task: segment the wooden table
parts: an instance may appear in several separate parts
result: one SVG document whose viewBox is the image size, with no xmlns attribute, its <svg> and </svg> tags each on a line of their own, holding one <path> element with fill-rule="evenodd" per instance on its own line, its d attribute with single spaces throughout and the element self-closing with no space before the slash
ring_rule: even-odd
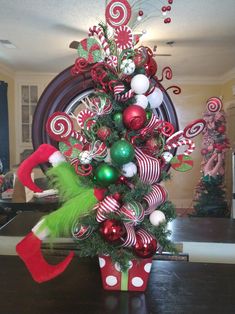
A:
<svg viewBox="0 0 235 314">
<path fill-rule="evenodd" d="M 20 259 L 15 256 L 0 256 L 0 301 L 0 313 L 7 314 L 96 314 L 116 313 L 121 314 L 152 314 L 156 313 L 173 314 L 224 314 L 235 314 L 235 300 L 234 296 L 235 286 L 235 265 L 192 263 L 182 262 L 154 261 L 148 287 L 145 293 L 131 292 L 111 292 L 103 290 L 97 260 L 75 258 L 64 273 L 50 282 L 38 284 L 33 281 Z M 53 257 L 51 262 L 58 262 L 59 258 Z"/>
</svg>

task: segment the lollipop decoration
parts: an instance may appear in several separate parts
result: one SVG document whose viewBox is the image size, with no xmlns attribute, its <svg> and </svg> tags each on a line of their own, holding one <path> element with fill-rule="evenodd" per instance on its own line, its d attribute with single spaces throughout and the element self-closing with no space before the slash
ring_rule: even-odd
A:
<svg viewBox="0 0 235 314">
<path fill-rule="evenodd" d="M 49 118 L 46 124 L 46 129 L 50 137 L 56 141 L 67 140 L 70 136 L 73 130 L 73 123 L 71 119 L 66 113 L 60 112 L 54 112 Z"/>
<path fill-rule="evenodd" d="M 216 97 L 211 97 L 207 102 L 207 109 L 209 112 L 213 112 L 214 113 L 219 112 L 222 108 L 222 100 L 221 102 L 220 98 Z"/>
<path fill-rule="evenodd" d="M 114 28 L 116 28 L 120 26 L 125 25 L 129 22 L 131 15 L 131 7 L 127 0 L 121 0 L 115 1 L 117 0 L 111 0 L 108 5 L 107 5 L 105 14 L 106 20 L 109 25 Z"/>
</svg>

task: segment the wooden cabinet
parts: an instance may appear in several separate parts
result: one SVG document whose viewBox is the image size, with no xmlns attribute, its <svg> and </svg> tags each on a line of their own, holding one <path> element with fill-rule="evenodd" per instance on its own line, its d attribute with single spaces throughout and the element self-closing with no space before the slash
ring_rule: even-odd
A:
<svg viewBox="0 0 235 314">
<path fill-rule="evenodd" d="M 15 110 L 16 140 L 16 159 L 15 163 L 18 164 L 19 163 L 32 153 L 33 149 L 32 140 L 32 127 L 34 115 L 39 99 L 43 91 L 50 81 L 54 78 L 55 74 L 34 74 L 36 75 L 28 74 L 17 74 L 15 82 Z"/>
</svg>

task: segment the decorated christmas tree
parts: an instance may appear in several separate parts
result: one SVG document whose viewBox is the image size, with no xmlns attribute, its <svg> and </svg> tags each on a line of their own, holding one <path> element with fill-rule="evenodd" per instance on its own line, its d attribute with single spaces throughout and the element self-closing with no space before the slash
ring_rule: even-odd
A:
<svg viewBox="0 0 235 314">
<path fill-rule="evenodd" d="M 170 251 L 175 249 L 168 238 L 167 223 L 175 217 L 175 210 L 162 183 L 169 176 L 168 172 L 171 166 L 176 170 L 185 171 L 192 168 L 192 159 L 189 155 L 193 152 L 195 145 L 191 139 L 202 131 L 205 123 L 202 119 L 192 122 L 182 131 L 178 130 L 177 117 L 174 124 L 170 122 L 171 115 L 175 115 L 174 109 L 166 111 L 165 120 L 161 114 L 161 108 L 169 97 L 166 90 L 161 84 L 164 74 L 168 80 L 173 76 L 169 66 L 162 70 L 162 78 L 158 78 L 156 61 L 150 48 L 138 45 L 139 36 L 134 34 L 130 26 L 132 20 L 130 16 L 135 15 L 134 23 L 136 23 L 136 12 L 126 0 L 118 1 L 111 0 L 106 8 L 106 24 L 101 23 L 89 29 L 89 36 L 77 44 L 78 57 L 71 71 L 71 75 L 82 78 L 91 75 L 95 88 L 88 96 L 81 98 L 80 105 L 86 107 L 75 115 L 62 112 L 54 112 L 49 118 L 46 124 L 47 132 L 57 145 L 42 144 L 19 168 L 18 176 L 22 183 L 38 194 L 42 192 L 32 181 L 30 175 L 34 166 L 47 161 L 53 166 L 46 173 L 58 190 L 63 204 L 61 208 L 43 217 L 27 236 L 17 246 L 17 251 L 36 281 L 41 282 L 48 280 L 58 275 L 66 268 L 73 256 L 72 251 L 62 263 L 53 266 L 46 263 L 40 252 L 41 241 L 48 236 L 55 238 L 59 236 L 72 237 L 77 245 L 79 256 L 99 256 L 100 265 L 105 274 L 103 282 L 106 289 L 144 290 L 146 286 L 146 277 L 150 270 L 151 260 L 157 251 Z M 183 154 L 174 156 L 178 146 L 187 146 Z M 138 11 L 137 17 L 143 17 L 143 11 Z M 109 269 L 110 264 L 115 264 L 116 268 Z M 164 23 L 169 23 L 170 19 L 166 18 Z M 180 89 L 174 86 L 176 94 Z M 120 270 L 124 271 L 121 280 Z"/>
<path fill-rule="evenodd" d="M 222 105 L 222 101 L 216 97 L 212 97 L 207 102 L 207 107 L 203 117 L 206 122 L 206 126 L 203 131 L 203 136 L 201 154 L 202 155 L 201 170 L 202 176 L 195 190 L 194 203 L 194 211 L 193 216 L 224 217 L 228 216 L 229 213 L 226 198 L 224 182 L 225 168 L 225 151 L 229 148 L 229 143 L 226 134 L 226 120 L 224 111 Z"/>
</svg>

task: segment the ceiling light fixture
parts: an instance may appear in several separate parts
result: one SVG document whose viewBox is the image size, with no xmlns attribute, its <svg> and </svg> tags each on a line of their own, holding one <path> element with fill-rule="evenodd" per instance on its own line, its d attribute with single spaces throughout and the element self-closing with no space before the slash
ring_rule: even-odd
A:
<svg viewBox="0 0 235 314">
<path fill-rule="evenodd" d="M 15 49 L 16 47 L 13 43 L 8 40 L 2 39 L 0 39 L 0 43 L 6 48 L 11 49 Z"/>
</svg>

